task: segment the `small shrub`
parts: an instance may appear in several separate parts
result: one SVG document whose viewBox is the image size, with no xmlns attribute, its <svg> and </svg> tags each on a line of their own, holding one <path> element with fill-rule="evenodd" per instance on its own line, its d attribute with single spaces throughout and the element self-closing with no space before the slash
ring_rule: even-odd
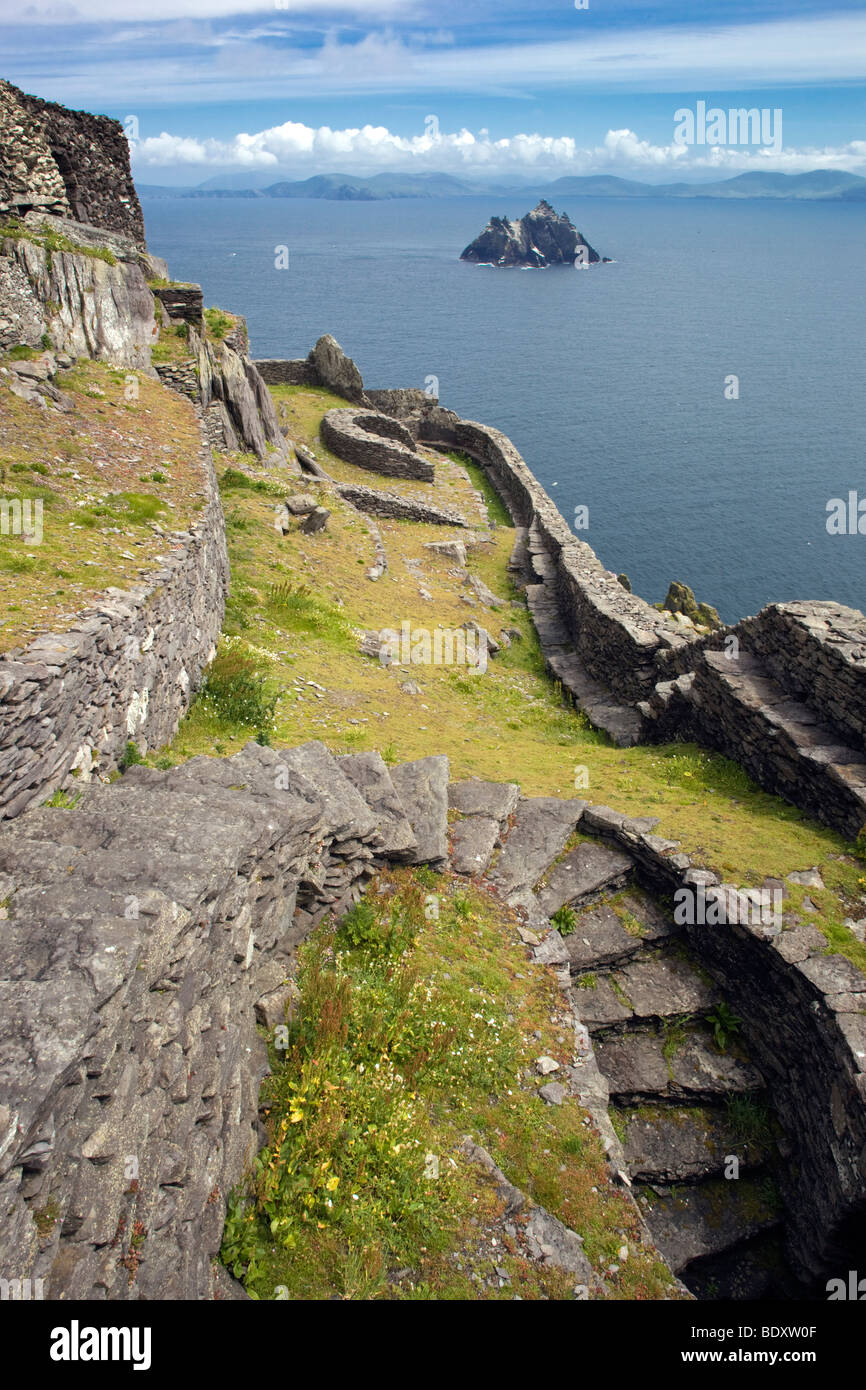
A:
<svg viewBox="0 0 866 1390">
<path fill-rule="evenodd" d="M 200 697 L 224 723 L 262 730 L 272 720 L 278 697 L 267 693 L 264 678 L 258 671 L 255 663 L 241 652 L 225 651 L 217 655 L 206 676 Z"/>
<path fill-rule="evenodd" d="M 725 1002 L 721 1001 L 708 1016 L 708 1021 L 713 1029 L 715 1045 L 720 1053 L 726 1052 L 729 1044 L 740 1031 L 742 1020 L 736 1016 Z"/>
<path fill-rule="evenodd" d="M 130 767 L 143 764 L 145 760 L 137 746 L 134 742 L 130 740 L 126 744 L 124 751 L 118 762 L 118 767 L 122 773 L 127 771 Z"/>
<path fill-rule="evenodd" d="M 577 928 L 577 914 L 573 908 L 566 904 L 559 908 L 551 919 L 552 925 L 559 931 L 560 935 L 565 936 L 572 934 Z"/>
</svg>

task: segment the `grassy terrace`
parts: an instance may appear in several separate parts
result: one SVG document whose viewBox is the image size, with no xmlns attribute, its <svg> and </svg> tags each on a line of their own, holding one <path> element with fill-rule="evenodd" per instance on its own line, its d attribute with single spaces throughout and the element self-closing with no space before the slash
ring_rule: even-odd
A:
<svg viewBox="0 0 866 1390">
<path fill-rule="evenodd" d="M 173 758 L 234 751 L 257 732 L 279 747 L 318 737 L 335 753 L 376 747 L 393 762 L 442 751 L 450 756 L 453 776 L 518 780 L 526 794 L 581 795 L 629 813 L 658 815 L 662 832 L 724 877 L 743 886 L 761 885 L 765 877 L 820 865 L 826 890 L 789 889 L 792 911 L 809 895 L 820 911 L 815 919 L 834 947 L 866 967 L 866 949 L 841 922 L 863 916 L 866 868 L 851 847 L 780 800 L 761 792 L 735 764 L 690 745 L 617 749 L 563 699 L 546 675 L 529 615 L 506 574 L 513 533 L 502 526 L 470 554 L 469 565 L 507 605 L 496 613 L 461 602 L 465 589 L 446 561 L 423 551 L 423 542 L 460 534 L 447 528 L 376 519 L 389 559 L 389 572 L 375 584 L 364 576 L 374 554 L 368 524 L 326 487 L 319 489 L 332 514 L 327 531 L 309 538 L 296 529 L 283 538 L 273 528 L 275 503 L 300 484 L 247 457 L 220 462 L 232 566 L 232 586 L 223 641 L 208 683 L 166 753 Z M 502 626 L 519 626 L 525 637 L 488 664 L 485 675 L 454 666 L 383 667 L 358 652 L 359 633 L 366 628 L 454 629 L 472 616 L 497 635 Z M 295 436 L 314 446 L 323 465 L 338 478 L 415 494 L 468 511 L 475 503 L 458 465 L 438 455 L 435 484 L 393 483 L 334 459 L 316 438 L 320 415 L 341 401 L 318 388 L 278 387 L 273 394 L 285 408 Z M 575 793 L 575 767 L 588 769 L 589 789 Z M 411 678 L 421 686 L 421 695 L 404 694 L 399 687 Z M 403 557 L 421 560 L 421 580 L 407 569 Z"/>
<path fill-rule="evenodd" d="M 536 1096 L 535 1058 L 544 1055 L 570 1062 L 573 1042 L 556 985 L 546 968 L 528 963 L 511 918 L 480 892 L 423 869 L 388 875 L 338 927 L 319 927 L 302 951 L 299 1015 L 289 1024 L 288 1047 L 271 1053 L 272 1072 L 261 1095 L 270 1140 L 230 1204 L 222 1258 L 257 1298 L 312 1298 L 507 1299 L 570 1298 L 576 1277 L 528 1261 L 517 1241 L 528 1212 L 508 1216 L 492 1181 L 459 1150 L 467 1132 L 485 1147 L 513 1184 L 583 1235 L 585 1252 L 597 1272 L 608 1271 L 591 1293 L 616 1300 L 678 1297 L 670 1276 L 642 1237 L 633 1210 L 609 1178 L 600 1141 L 576 1103 L 548 1107 Z"/>
<path fill-rule="evenodd" d="M 42 543 L 22 535 L 0 534 L 0 652 L 24 645 L 41 631 L 65 629 L 110 586 L 123 587 L 139 581 L 169 549 L 169 543 L 154 531 L 155 524 L 167 531 L 185 528 L 205 502 L 198 426 L 191 404 L 145 376 L 82 360 L 56 383 L 71 399 L 74 410 L 61 416 L 15 397 L 0 374 L 0 494 L 5 500 L 42 500 Z"/>
</svg>

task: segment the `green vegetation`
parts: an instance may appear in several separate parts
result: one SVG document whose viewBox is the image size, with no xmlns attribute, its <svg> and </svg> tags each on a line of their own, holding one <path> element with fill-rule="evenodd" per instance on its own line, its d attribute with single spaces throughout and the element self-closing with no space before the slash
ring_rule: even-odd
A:
<svg viewBox="0 0 866 1390">
<path fill-rule="evenodd" d="M 207 337 L 216 342 L 221 342 L 226 338 L 234 326 L 236 321 L 235 317 L 216 307 L 209 307 L 204 310 L 204 319 Z"/>
<path fill-rule="evenodd" d="M 725 1107 L 726 1117 L 734 1133 L 745 1142 L 768 1148 L 775 1137 L 776 1125 L 772 1112 L 766 1102 L 758 1097 L 732 1094 L 726 1098 Z"/>
<path fill-rule="evenodd" d="M 82 793 L 69 793 L 62 789 L 57 789 L 43 804 L 47 807 L 65 809 L 72 809 L 77 805 L 81 798 Z"/>
<path fill-rule="evenodd" d="M 714 1041 L 718 1051 L 722 1053 L 726 1052 L 729 1044 L 740 1031 L 742 1020 L 732 1012 L 730 1008 L 724 1001 L 720 1001 L 708 1016 L 708 1021 L 713 1030 Z"/>
<path fill-rule="evenodd" d="M 578 919 L 577 914 L 573 908 L 566 904 L 559 908 L 551 919 L 552 924 L 562 936 L 570 935 L 576 930 Z"/>
<path fill-rule="evenodd" d="M 517 1079 L 539 1046 L 555 1047 L 548 1016 L 556 1006 L 556 985 L 542 966 L 526 971 L 525 951 L 488 898 L 436 876 L 438 915 L 428 913 L 428 885 L 407 869 L 380 881 L 338 927 L 323 923 L 300 951 L 300 1004 L 271 1049 L 272 1072 L 262 1091 L 269 1138 L 242 1186 L 231 1197 L 222 1253 L 225 1262 L 256 1298 L 509 1298 L 570 1297 L 573 1277 L 527 1260 L 501 1227 L 503 1204 L 489 1180 L 460 1150 L 461 1136 L 471 1132 L 520 1187 L 582 1233 L 590 1260 L 611 1262 L 626 1233 L 633 1255 L 610 1280 L 614 1298 L 646 1298 L 674 1294 L 669 1276 L 640 1244 L 634 1212 L 611 1185 L 599 1139 L 583 1127 L 577 1106 L 547 1107 Z M 483 1229 L 496 1230 L 509 1283 L 490 1280 L 489 1252 L 480 1263 L 472 1243 Z M 523 1042 L 533 1028 L 540 1029 L 545 1042 Z M 518 969 L 525 980 L 519 993 L 513 984 Z"/>
<path fill-rule="evenodd" d="M 207 673 L 197 700 L 205 711 L 213 716 L 218 724 L 248 730 L 264 730 L 272 721 L 277 698 L 276 693 L 267 693 L 266 680 L 255 661 L 238 648 L 224 648 L 217 654 Z"/>
<path fill-rule="evenodd" d="M 190 358 L 191 352 L 189 342 L 189 324 L 184 322 L 161 326 L 158 341 L 151 346 L 151 359 L 154 364 L 163 364 L 186 361 Z"/>
<path fill-rule="evenodd" d="M 141 753 L 137 745 L 132 741 L 127 741 L 124 751 L 118 762 L 118 767 L 121 772 L 125 772 L 130 767 L 144 763 L 145 759 Z"/>
<path fill-rule="evenodd" d="M 0 225 L 0 239 L 9 238 L 16 240 L 25 240 L 40 246 L 52 252 L 69 252 L 92 259 L 101 260 L 112 266 L 117 265 L 117 257 L 108 248 L 87 246 L 75 242 L 53 228 L 44 227 L 39 232 L 35 231 L 16 218 L 11 218 Z"/>
</svg>

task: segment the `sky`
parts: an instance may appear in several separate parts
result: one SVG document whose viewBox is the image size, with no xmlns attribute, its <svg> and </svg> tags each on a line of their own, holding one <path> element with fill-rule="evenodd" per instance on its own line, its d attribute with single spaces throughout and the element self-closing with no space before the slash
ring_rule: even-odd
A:
<svg viewBox="0 0 866 1390">
<path fill-rule="evenodd" d="M 0 75 L 38 96 L 120 118 L 131 137 L 134 173 L 138 182 L 190 185 L 225 174 L 250 176 L 250 185 L 319 173 L 444 172 L 478 181 L 605 173 L 656 182 L 718 178 L 753 169 L 797 173 L 822 167 L 866 175 L 866 7 L 863 0 L 546 0 L 534 5 L 513 0 L 0 0 Z M 742 107 L 767 112 L 762 133 L 731 131 L 728 112 Z M 699 107 L 724 114 L 700 139 Z M 683 111 L 694 114 L 694 138 L 688 138 Z"/>
</svg>

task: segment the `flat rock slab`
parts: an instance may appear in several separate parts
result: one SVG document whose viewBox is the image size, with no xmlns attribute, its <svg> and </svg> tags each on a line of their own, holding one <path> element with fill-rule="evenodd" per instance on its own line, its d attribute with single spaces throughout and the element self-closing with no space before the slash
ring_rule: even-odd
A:
<svg viewBox="0 0 866 1390">
<path fill-rule="evenodd" d="M 450 784 L 448 791 L 449 807 L 460 812 L 463 816 L 478 815 L 490 817 L 502 823 L 513 813 L 520 796 L 519 784 L 509 783 L 504 784 L 474 779 L 464 782 Z"/>
<path fill-rule="evenodd" d="M 360 794 L 378 819 L 378 828 L 381 844 L 378 852 L 385 856 L 400 854 L 416 848 L 415 836 L 386 764 L 378 752 L 371 751 L 339 757 L 337 761 L 341 770 Z"/>
<path fill-rule="evenodd" d="M 703 1179 L 724 1174 L 726 1156 L 732 1155 L 738 1159 L 741 1167 L 753 1166 L 766 1156 L 757 1145 L 743 1142 L 722 1112 L 699 1107 L 661 1107 L 621 1113 L 626 1129 L 624 1151 L 629 1174 L 635 1180 L 666 1183 Z"/>
<path fill-rule="evenodd" d="M 532 1211 L 523 1233 L 530 1256 L 542 1264 L 562 1269 L 578 1278 L 579 1282 L 588 1282 L 592 1271 L 590 1263 L 584 1252 L 582 1238 L 544 1208 L 536 1207 Z"/>
<path fill-rule="evenodd" d="M 499 837 L 500 821 L 487 816 L 474 815 L 463 818 L 451 827 L 451 860 L 454 871 L 459 874 L 472 876 L 483 874 L 489 864 Z"/>
<path fill-rule="evenodd" d="M 642 947 L 642 938 L 628 932 L 616 912 L 609 905 L 600 905 L 580 914 L 576 928 L 564 938 L 573 973 L 578 974 L 593 968 L 613 963 L 632 955 Z"/>
<path fill-rule="evenodd" d="M 638 1102 L 655 1097 L 670 1099 L 716 1100 L 727 1094 L 745 1093 L 762 1087 L 762 1077 L 752 1065 L 729 1053 L 718 1053 L 705 1035 L 695 1030 L 689 1032 L 684 1042 L 668 1060 L 663 1053 L 664 1034 L 637 1028 L 595 1040 L 595 1048 L 599 1065 L 609 1085 L 611 1095 Z"/>
<path fill-rule="evenodd" d="M 402 804 L 416 840 L 416 849 L 405 852 L 405 861 L 411 863 L 438 863 L 446 860 L 448 852 L 447 829 L 449 761 L 446 755 L 435 755 L 396 766 L 391 771 L 392 782 Z"/>
<path fill-rule="evenodd" d="M 633 861 L 629 855 L 593 842 L 583 842 L 571 851 L 551 872 L 546 886 L 536 891 L 543 910 L 551 917 L 566 903 L 576 905 L 605 889 L 613 889 L 623 885 L 633 866 Z"/>
<path fill-rule="evenodd" d="M 718 992 L 693 965 L 678 955 L 657 953 L 647 958 L 630 962 L 614 972 L 615 980 L 630 1001 L 636 1017 L 664 1017 L 673 1015 L 698 1012 L 710 1009 L 719 997 Z"/>
<path fill-rule="evenodd" d="M 641 1206 L 653 1240 L 675 1273 L 680 1273 L 693 1259 L 718 1253 L 777 1224 L 780 1216 L 775 1204 L 768 1200 L 760 1180 L 746 1178 L 735 1181 L 712 1181 L 695 1187 L 678 1189 L 676 1195 L 654 1196 L 649 1204 Z"/>
<path fill-rule="evenodd" d="M 632 1011 L 622 1004 L 614 991 L 608 978 L 604 976 L 598 976 L 594 985 L 579 988 L 575 990 L 575 999 L 580 1020 L 592 1030 L 624 1021 L 632 1017 Z"/>
<path fill-rule="evenodd" d="M 577 798 L 565 801 L 556 798 L 523 798 L 518 802 L 514 815 L 514 823 L 491 877 L 502 894 L 507 897 L 521 889 L 527 889 L 537 882 L 545 870 L 561 852 L 580 819 L 585 803 Z"/>
</svg>

